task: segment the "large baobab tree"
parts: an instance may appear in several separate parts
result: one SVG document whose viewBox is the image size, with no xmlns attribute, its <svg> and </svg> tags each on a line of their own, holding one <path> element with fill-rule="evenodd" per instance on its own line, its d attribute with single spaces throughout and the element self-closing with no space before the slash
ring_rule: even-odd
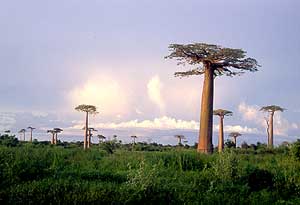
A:
<svg viewBox="0 0 300 205">
<path fill-rule="evenodd" d="M 174 135 L 175 139 L 176 137 L 178 141 L 178 145 L 182 145 L 182 140 L 185 139 L 185 136 L 181 135 Z"/>
<path fill-rule="evenodd" d="M 178 44 L 172 44 L 169 46 L 170 54 L 164 58 L 174 59 L 173 58 L 178 60 L 180 64 L 189 64 L 196 67 L 184 72 L 176 72 L 175 77 L 182 77 L 194 75 L 204 75 L 204 80 L 202 98 L 200 120 L 199 141 L 197 151 L 205 153 L 211 153 L 213 149 L 212 140 L 213 110 L 214 78 L 221 75 L 234 76 L 239 75 L 247 71 L 255 72 L 259 66 L 255 59 L 246 57 L 246 52 L 241 49 L 236 49 L 226 48 L 216 45 L 201 43 L 195 43 L 186 45 Z"/>
<path fill-rule="evenodd" d="M 25 141 L 25 136 L 26 130 L 25 129 L 21 129 L 18 133 L 22 134 L 21 133 L 23 134 L 23 141 Z"/>
<path fill-rule="evenodd" d="M 37 129 L 35 128 L 30 126 L 26 128 L 30 130 L 30 142 L 32 142 L 32 137 L 33 139 L 32 134 L 34 129 Z"/>
<path fill-rule="evenodd" d="M 79 105 L 74 109 L 81 112 L 85 112 L 86 116 L 85 124 L 85 128 L 84 143 L 84 149 L 88 148 L 87 147 L 88 133 L 88 128 L 89 114 L 97 114 L 98 112 L 97 113 L 97 109 L 96 107 L 92 105 L 88 105 L 82 104 L 83 105 Z"/>
<path fill-rule="evenodd" d="M 237 145 L 237 137 L 242 136 L 242 134 L 238 132 L 232 132 L 229 134 L 230 138 L 231 136 L 235 145 L 236 148 Z"/>
<path fill-rule="evenodd" d="M 51 144 L 55 144 L 55 137 L 56 131 L 54 130 L 47 130 L 47 133 L 51 133 L 52 135 L 51 140 Z"/>
<path fill-rule="evenodd" d="M 278 111 L 283 112 L 285 109 L 279 106 L 275 105 L 271 105 L 269 106 L 265 106 L 260 109 L 260 111 L 268 112 L 269 114 L 269 119 L 270 120 L 266 119 L 267 126 L 268 142 L 268 147 L 272 148 L 273 146 L 273 120 L 275 112 Z"/>
<path fill-rule="evenodd" d="M 227 116 L 231 116 L 233 113 L 230 111 L 222 109 L 218 109 L 213 111 L 213 114 L 219 116 L 220 120 L 219 125 L 219 132 L 218 147 L 218 151 L 221 152 L 223 151 L 224 147 L 224 128 L 223 130 L 224 124 L 224 117 Z"/>
<path fill-rule="evenodd" d="M 54 128 L 53 130 L 55 133 L 54 144 L 57 144 L 57 138 L 59 132 L 60 134 L 63 130 L 60 128 Z"/>
</svg>

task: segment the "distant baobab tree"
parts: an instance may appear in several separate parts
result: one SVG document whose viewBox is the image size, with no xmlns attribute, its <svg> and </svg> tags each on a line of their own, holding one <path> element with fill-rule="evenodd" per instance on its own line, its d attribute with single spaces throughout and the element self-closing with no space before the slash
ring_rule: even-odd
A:
<svg viewBox="0 0 300 205">
<path fill-rule="evenodd" d="M 233 113 L 230 111 L 222 109 L 218 109 L 213 111 L 213 114 L 219 116 L 220 120 L 219 125 L 219 132 L 218 147 L 218 151 L 221 152 L 223 151 L 224 147 L 224 117 L 227 116 L 232 116 Z"/>
<path fill-rule="evenodd" d="M 25 129 L 21 129 L 18 133 L 22 134 L 21 133 L 23 134 L 23 141 L 25 141 L 25 136 L 26 130 Z"/>
<path fill-rule="evenodd" d="M 8 134 L 12 132 L 10 130 L 6 130 L 5 129 L 4 133 Z"/>
<path fill-rule="evenodd" d="M 275 105 L 271 105 L 269 106 L 265 106 L 260 109 L 260 111 L 268 112 L 269 114 L 269 119 L 270 120 L 266 119 L 267 127 L 268 143 L 268 147 L 272 148 L 273 146 L 273 120 L 275 112 L 278 111 L 283 112 L 285 109 L 279 106 Z"/>
<path fill-rule="evenodd" d="M 26 128 L 30 130 L 30 142 L 32 142 L 32 134 L 34 129 L 37 129 L 35 128 L 30 126 Z"/>
<path fill-rule="evenodd" d="M 236 148 L 237 145 L 237 139 L 236 141 L 237 137 L 242 136 L 242 134 L 238 132 L 232 132 L 228 135 L 233 138 L 233 141 L 235 145 Z"/>
<path fill-rule="evenodd" d="M 57 140 L 58 136 L 57 138 L 59 132 L 60 134 L 63 130 L 60 128 L 54 128 L 53 130 L 55 133 L 54 144 L 57 144 Z"/>
<path fill-rule="evenodd" d="M 51 143 L 51 144 L 55 144 L 55 137 L 56 131 L 54 130 L 47 130 L 47 133 L 51 133 L 52 134 Z"/>
<path fill-rule="evenodd" d="M 182 145 L 181 141 L 183 140 L 181 139 L 185 139 L 185 136 L 181 135 L 174 135 L 174 137 L 178 139 L 178 145 Z"/>
<path fill-rule="evenodd" d="M 85 112 L 86 114 L 85 127 L 84 144 L 84 149 L 87 149 L 88 132 L 88 128 L 89 114 L 97 114 L 98 112 L 97 113 L 97 108 L 93 105 L 89 105 L 81 104 L 83 105 L 79 105 L 74 109 L 81 112 Z"/>
<path fill-rule="evenodd" d="M 96 129 L 92 128 L 88 128 L 88 137 L 87 144 L 87 148 L 90 148 L 91 142 L 91 137 L 93 136 L 92 132 L 94 131 L 98 131 Z"/>
<path fill-rule="evenodd" d="M 113 135 L 113 141 L 116 142 L 117 142 L 117 135 Z"/>
<path fill-rule="evenodd" d="M 252 72 L 257 71 L 259 66 L 256 60 L 252 58 L 246 58 L 246 52 L 241 49 L 224 48 L 220 46 L 216 45 L 201 43 L 195 43 L 186 45 L 178 44 L 172 44 L 169 46 L 170 54 L 164 58 L 172 59 L 174 58 L 180 62 L 177 64 L 189 64 L 196 67 L 190 70 L 183 72 L 176 72 L 175 76 L 183 77 L 187 76 L 204 74 L 204 80 L 202 98 L 200 120 L 199 141 L 197 151 L 205 153 L 212 153 L 213 149 L 212 141 L 213 123 L 213 107 L 214 85 L 214 78 L 221 75 L 233 76 L 240 75 L 246 71 L 250 71 Z"/>
<path fill-rule="evenodd" d="M 133 144 L 137 143 L 136 142 L 135 140 L 137 139 L 137 136 L 134 135 L 130 137 L 133 139 Z"/>
<path fill-rule="evenodd" d="M 97 134 L 97 136 L 99 140 L 99 144 L 105 140 L 107 138 L 104 136 L 99 134 L 98 136 Z"/>
</svg>

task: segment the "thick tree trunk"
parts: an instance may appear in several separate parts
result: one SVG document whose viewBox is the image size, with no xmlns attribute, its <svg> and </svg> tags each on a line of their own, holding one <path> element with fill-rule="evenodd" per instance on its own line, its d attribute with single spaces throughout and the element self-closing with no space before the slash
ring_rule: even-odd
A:
<svg viewBox="0 0 300 205">
<path fill-rule="evenodd" d="M 87 144 L 87 148 L 90 148 L 91 134 L 91 130 L 88 130 L 88 135 Z"/>
<path fill-rule="evenodd" d="M 55 137 L 54 142 L 55 146 L 57 143 L 57 135 L 59 134 L 55 133 Z"/>
<path fill-rule="evenodd" d="M 274 112 L 272 112 L 270 113 L 269 126 L 269 130 L 268 143 L 268 147 L 273 148 L 273 122 Z"/>
<path fill-rule="evenodd" d="M 30 136 L 30 142 L 32 142 L 32 131 L 31 129 Z"/>
<path fill-rule="evenodd" d="M 88 131 L 88 112 L 86 112 L 86 122 L 85 129 L 84 144 L 84 149 L 87 149 L 87 145 Z"/>
<path fill-rule="evenodd" d="M 213 113 L 213 104 L 214 82 L 214 74 L 213 69 L 209 63 L 205 65 L 204 81 L 202 95 L 201 111 L 200 120 L 199 141 L 197 150 L 198 152 L 207 153 L 212 153 L 213 149 L 212 140 L 212 135 Z"/>
<path fill-rule="evenodd" d="M 218 148 L 218 151 L 221 152 L 223 151 L 224 147 L 224 136 L 223 125 L 223 121 L 224 117 L 222 116 L 220 116 L 219 132 Z"/>
<path fill-rule="evenodd" d="M 233 137 L 234 142 L 235 146 L 236 149 L 237 146 L 237 139 L 236 141 L 237 137 Z"/>
<path fill-rule="evenodd" d="M 52 133 L 51 144 L 54 144 L 54 137 L 55 133 Z"/>
</svg>

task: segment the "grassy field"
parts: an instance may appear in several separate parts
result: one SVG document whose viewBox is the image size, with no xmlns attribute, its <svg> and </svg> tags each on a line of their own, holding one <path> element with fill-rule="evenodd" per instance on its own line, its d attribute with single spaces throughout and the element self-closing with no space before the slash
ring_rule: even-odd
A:
<svg viewBox="0 0 300 205">
<path fill-rule="evenodd" d="M 117 145 L 111 142 L 100 145 L 95 145 L 89 150 L 85 151 L 76 144 L 63 144 L 56 146 L 35 142 L 31 144 L 18 142 L 12 138 L 7 139 L 2 137 L 0 141 L 0 204 L 86 204 L 90 203 L 101 204 L 246 204 L 300 204 L 300 143 L 269 150 L 263 146 L 257 148 L 239 149 L 228 149 L 222 154 L 214 154 L 210 156 L 199 154 L 192 148 L 176 147 L 158 147 L 152 151 L 139 151 L 141 146 Z"/>
</svg>

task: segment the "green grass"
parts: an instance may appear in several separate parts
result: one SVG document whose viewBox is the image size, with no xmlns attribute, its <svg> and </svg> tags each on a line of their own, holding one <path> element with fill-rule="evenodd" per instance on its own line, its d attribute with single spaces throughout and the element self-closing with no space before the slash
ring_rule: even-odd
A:
<svg viewBox="0 0 300 205">
<path fill-rule="evenodd" d="M 299 143 L 295 143 L 291 148 L 278 148 L 271 150 L 264 148 L 257 150 L 228 149 L 222 154 L 214 154 L 210 156 L 197 153 L 192 149 L 174 147 L 157 151 L 132 151 L 119 147 L 114 149 L 113 155 L 101 146 L 93 146 L 91 150 L 84 151 L 78 146 L 56 146 L 37 144 L 18 144 L 14 146 L 7 144 L 0 145 L 0 204 L 87 204 L 91 203 L 96 204 L 300 204 L 300 176 Z"/>
</svg>

